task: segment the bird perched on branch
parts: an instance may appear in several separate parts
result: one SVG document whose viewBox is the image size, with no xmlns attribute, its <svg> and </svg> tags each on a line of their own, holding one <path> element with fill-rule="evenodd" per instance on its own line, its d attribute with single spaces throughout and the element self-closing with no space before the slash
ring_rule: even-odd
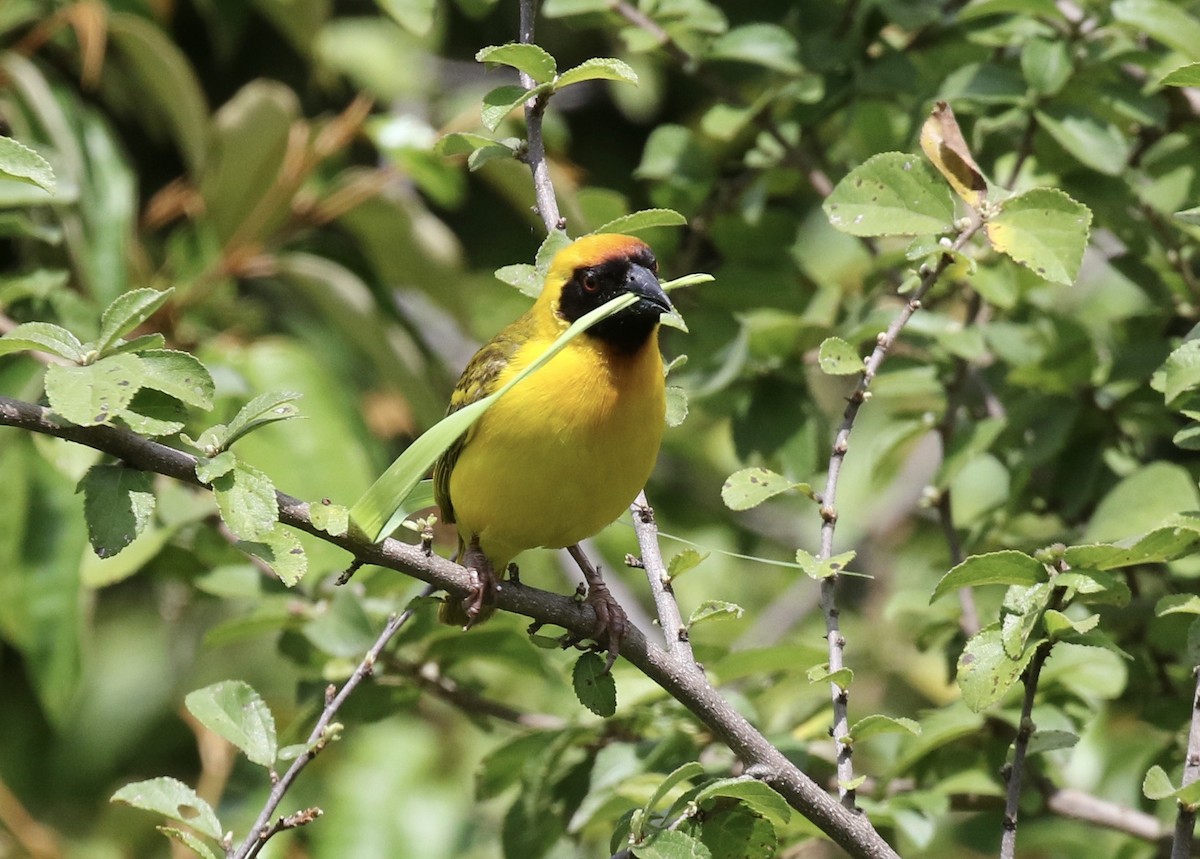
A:
<svg viewBox="0 0 1200 859">
<path fill-rule="evenodd" d="M 659 316 L 673 309 L 656 276 L 657 263 L 649 247 L 638 239 L 614 233 L 584 236 L 558 252 L 550 264 L 543 290 L 533 307 L 481 348 L 466 367 L 453 392 L 448 412 L 453 412 L 491 393 L 536 359 L 574 320 L 626 292 L 640 299 L 576 337 L 555 357 L 500 398 L 434 465 L 435 493 L 444 520 L 457 524 L 460 563 L 475 571 L 479 584 L 461 603 L 449 596 L 443 606 L 443 619 L 469 626 L 489 614 L 497 586 L 512 559 L 525 549 L 569 547 L 594 534 L 617 518 L 643 487 L 655 463 L 664 427 L 665 399 L 663 366 L 658 345 Z M 589 584 L 588 603 L 597 611 L 597 638 L 614 657 L 625 623 L 625 615 L 609 594 L 598 572 L 573 550 Z"/>
</svg>

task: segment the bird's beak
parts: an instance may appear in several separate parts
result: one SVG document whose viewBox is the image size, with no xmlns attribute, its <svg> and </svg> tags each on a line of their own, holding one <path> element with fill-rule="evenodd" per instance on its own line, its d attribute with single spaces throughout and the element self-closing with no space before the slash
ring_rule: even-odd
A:
<svg viewBox="0 0 1200 859">
<path fill-rule="evenodd" d="M 660 313 L 668 313 L 673 311 L 673 306 L 660 285 L 656 275 L 646 267 L 636 264 L 632 264 L 626 277 L 625 290 L 638 296 L 642 299 L 638 305 L 643 307 L 647 304 L 651 305 Z"/>
</svg>

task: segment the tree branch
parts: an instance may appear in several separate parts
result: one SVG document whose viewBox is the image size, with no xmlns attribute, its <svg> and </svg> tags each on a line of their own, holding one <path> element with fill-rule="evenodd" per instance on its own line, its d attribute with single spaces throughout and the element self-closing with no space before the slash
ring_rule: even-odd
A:
<svg viewBox="0 0 1200 859">
<path fill-rule="evenodd" d="M 714 691 L 699 672 L 687 668 L 645 638 L 639 630 L 631 627 L 622 643 L 621 654 L 690 711 L 747 765 L 753 768 L 797 810 L 852 856 L 870 859 L 898 856 L 865 818 L 842 807 L 789 760 L 725 700 Z M 113 426 L 80 427 L 67 424 L 40 406 L 0 396 L 0 424 L 63 438 L 109 453 L 132 467 L 162 474 L 196 486 L 203 486 L 195 476 L 196 457 Z M 443 590 L 465 596 L 472 586 L 469 571 L 441 557 L 426 554 L 420 546 L 388 539 L 376 544 L 357 534 L 332 535 L 314 526 L 309 515 L 309 504 L 284 493 L 276 493 L 281 522 L 351 552 L 360 561 L 410 575 Z M 510 582 L 497 594 L 497 607 L 548 625 L 552 623 L 584 638 L 594 629 L 595 612 L 565 596 Z"/>
<path fill-rule="evenodd" d="M 829 560 L 833 555 L 834 535 L 838 516 L 836 505 L 837 489 L 843 463 L 849 448 L 850 436 L 860 409 L 868 397 L 868 389 L 904 326 L 921 305 L 921 301 L 952 261 L 952 256 L 947 253 L 942 255 L 937 264 L 925 272 L 911 297 L 887 329 L 878 336 L 875 348 L 868 358 L 854 391 L 850 396 L 830 454 L 826 484 L 821 499 L 820 513 L 822 520 L 819 560 Z M 852 747 L 849 742 L 848 693 L 836 683 L 830 682 L 834 714 L 832 734 L 837 747 L 837 771 L 839 794 L 844 807 L 855 808 L 853 781 Z M 840 630 L 839 611 L 836 605 L 836 588 L 839 576 L 835 574 L 822 579 L 820 604 L 825 620 L 830 673 L 837 672 L 844 667 L 845 639 Z M 952 251 L 961 249 L 981 226 L 981 221 L 974 220 L 959 233 L 951 247 Z"/>
<path fill-rule="evenodd" d="M 542 95 L 529 100 L 524 107 L 527 131 L 527 147 L 524 159 L 531 170 L 535 194 L 537 211 L 549 233 L 564 229 L 565 221 L 561 216 L 546 160 L 542 130 L 543 117 L 548 101 L 548 96 Z M 525 44 L 532 44 L 534 40 L 536 9 L 536 0 L 520 0 L 519 42 Z M 530 76 L 522 72 L 519 79 L 527 91 L 537 84 Z"/>
<path fill-rule="evenodd" d="M 279 819 L 273 825 L 270 820 L 293 781 L 327 744 L 336 732 L 331 730 L 334 717 L 343 703 L 361 682 L 372 673 L 373 666 L 388 643 L 413 615 L 412 607 L 392 617 L 350 677 L 335 695 L 332 684 L 327 690 L 325 707 L 307 739 L 307 750 L 296 758 L 286 772 L 274 785 L 260 814 L 244 840 L 237 848 L 227 851 L 228 859 L 253 859 L 272 836 L 283 830 L 305 825 L 322 814 L 319 808 L 306 809 Z M 422 596 L 429 596 L 435 589 L 431 584 L 423 592 Z"/>
<path fill-rule="evenodd" d="M 654 600 L 660 625 L 663 631 L 667 653 L 686 666 L 697 667 L 690 642 L 661 554 L 653 511 L 646 498 L 645 493 L 641 492 L 630 507 L 641 553 L 641 564 L 645 571 Z"/>
<path fill-rule="evenodd" d="M 1195 670 L 1197 685 L 1193 695 L 1193 707 L 1181 787 L 1188 785 L 1200 778 L 1200 670 Z M 1186 859 L 1192 855 L 1192 845 L 1197 813 L 1196 805 L 1179 801 L 1171 854 L 1171 859 Z"/>
</svg>

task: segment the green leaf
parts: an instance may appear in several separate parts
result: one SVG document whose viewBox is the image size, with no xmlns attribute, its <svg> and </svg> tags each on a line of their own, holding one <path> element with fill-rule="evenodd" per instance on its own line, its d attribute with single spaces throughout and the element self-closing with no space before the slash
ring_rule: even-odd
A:
<svg viewBox="0 0 1200 859">
<path fill-rule="evenodd" d="M 892 733 L 908 733 L 914 735 L 920 735 L 921 729 L 918 723 L 914 720 L 902 717 L 891 717 L 879 714 L 867 715 L 856 723 L 850 730 L 851 740 L 856 743 L 873 736 Z"/>
<path fill-rule="evenodd" d="M 537 83 L 545 83 L 553 79 L 557 71 L 557 65 L 553 57 L 542 48 L 534 44 L 508 44 L 486 47 L 477 52 L 475 59 L 479 62 L 507 65 L 525 73 Z"/>
<path fill-rule="evenodd" d="M 1166 772 L 1161 766 L 1155 765 L 1150 768 L 1144 779 L 1142 787 L 1143 794 L 1150 800 L 1161 800 L 1173 797 L 1177 791 Z"/>
<path fill-rule="evenodd" d="M 291 587 L 297 584 L 307 572 L 307 557 L 296 535 L 281 524 L 277 524 L 268 534 L 256 541 L 238 541 L 238 547 L 268 564 L 285 586 Z"/>
<path fill-rule="evenodd" d="M 1084 531 L 1083 538 L 1087 542 L 1119 541 L 1119 545 L 1132 546 L 1151 535 L 1135 537 L 1134 542 L 1128 542 L 1129 537 L 1149 532 L 1155 536 L 1153 549 L 1160 551 L 1176 541 L 1182 547 L 1189 547 L 1191 537 L 1200 524 L 1197 519 L 1170 521 L 1176 514 L 1200 509 L 1200 498 L 1195 480 L 1187 469 L 1178 464 L 1159 460 L 1146 464 L 1126 476 L 1101 499 Z M 1183 530 L 1176 535 L 1161 526 L 1182 526 Z"/>
<path fill-rule="evenodd" d="M 502 121 L 516 108 L 530 99 L 548 91 L 548 85 L 542 84 L 528 90 L 521 86 L 509 85 L 502 86 L 492 90 L 484 96 L 481 115 L 483 124 L 489 131 L 495 131 Z"/>
<path fill-rule="evenodd" d="M 348 532 L 350 521 L 349 516 L 350 512 L 348 508 L 343 505 L 321 502 L 309 504 L 310 518 L 314 526 L 334 536 L 342 536 Z"/>
<path fill-rule="evenodd" d="M 974 712 L 979 712 L 1001 699 L 1016 683 L 1036 650 L 1036 644 L 1031 642 L 1017 659 L 1010 658 L 1003 645 L 1001 631 L 998 624 L 992 624 L 970 639 L 958 661 L 957 682 L 962 693 L 964 703 Z"/>
<path fill-rule="evenodd" d="M 1125 134 L 1114 124 L 1101 121 L 1093 115 L 1076 108 L 1049 108 L 1035 112 L 1038 123 L 1054 140 L 1081 163 L 1106 175 L 1117 176 L 1123 171 L 1131 153 L 1131 143 Z"/>
<path fill-rule="evenodd" d="M 665 422 L 668 427 L 679 427 L 686 419 L 689 411 L 688 398 L 686 391 L 682 387 L 672 385 L 665 388 L 666 405 Z M 668 317 L 664 315 L 664 320 Z"/>
<path fill-rule="evenodd" d="M 517 150 L 505 143 L 494 143 L 479 148 L 470 153 L 467 162 L 469 171 L 474 172 L 490 161 L 499 158 L 512 158 L 517 156 Z"/>
<path fill-rule="evenodd" d="M 648 229 L 675 226 L 683 226 L 687 225 L 687 219 L 681 214 L 675 210 L 663 208 L 654 208 L 631 213 L 612 220 L 597 228 L 594 233 L 611 233 L 634 234 Z"/>
<path fill-rule="evenodd" d="M 75 363 L 82 363 L 85 358 L 85 351 L 79 340 L 70 332 L 59 326 L 42 322 L 28 322 L 16 326 L 0 337 L 0 355 L 21 351 L 39 351 L 55 355 Z"/>
<path fill-rule="evenodd" d="M 1042 95 L 1053 95 L 1059 92 L 1069 79 L 1073 70 L 1065 41 L 1036 38 L 1024 43 L 1020 56 L 1021 67 L 1026 79 L 1032 88 Z"/>
<path fill-rule="evenodd" d="M 205 844 L 189 832 L 171 827 L 157 826 L 158 831 L 173 840 L 177 841 L 204 859 L 217 859 L 216 854 Z"/>
<path fill-rule="evenodd" d="M 495 139 L 479 134 L 464 132 L 453 132 L 443 136 L 434 144 L 433 151 L 440 155 L 449 156 L 469 154 L 480 148 L 497 144 Z"/>
<path fill-rule="evenodd" d="M 79 577 L 81 584 L 88 588 L 99 589 L 121 582 L 138 572 L 159 554 L 178 530 L 174 527 L 158 527 L 151 521 L 131 543 L 117 554 L 101 558 L 93 552 L 87 553 L 79 563 Z"/>
<path fill-rule="evenodd" d="M 233 533 L 242 540 L 258 540 L 271 533 L 278 521 L 278 505 L 274 484 L 266 474 L 250 465 L 236 461 L 231 469 L 211 481 L 221 518 Z"/>
<path fill-rule="evenodd" d="M 553 83 L 555 92 L 571 85 L 591 80 L 612 80 L 636 85 L 639 77 L 628 64 L 615 58 L 592 58 L 560 74 Z"/>
<path fill-rule="evenodd" d="M 607 11 L 611 6 L 611 0 L 547 0 L 539 12 L 547 18 L 567 17 L 576 15 Z"/>
<path fill-rule="evenodd" d="M 717 600 L 705 600 L 691 614 L 687 622 L 689 630 L 699 623 L 707 621 L 729 619 L 740 619 L 745 612 L 742 607 L 730 602 Z"/>
<path fill-rule="evenodd" d="M 1129 25 L 1133 33 L 1138 36 L 1148 35 L 1193 60 L 1200 60 L 1200 22 L 1181 7 L 1166 0 L 1118 0 L 1109 7 L 1116 21 Z"/>
<path fill-rule="evenodd" d="M 366 492 L 351 509 L 351 520 L 376 542 L 392 532 L 407 515 L 403 510 L 404 501 L 442 453 L 452 444 L 500 397 L 550 360 L 575 337 L 598 322 L 636 302 L 636 296 L 625 294 L 584 315 L 573 324 L 539 357 L 496 392 L 447 416 L 416 439 L 408 448 Z"/>
<path fill-rule="evenodd" d="M 1080 738 L 1077 734 L 1068 731 L 1056 730 L 1038 730 L 1031 737 L 1026 753 L 1030 755 L 1063 749 L 1072 748 L 1077 744 Z"/>
<path fill-rule="evenodd" d="M 436 0 L 377 0 L 378 6 L 406 30 L 416 36 L 425 37 L 431 33 L 438 4 Z"/>
<path fill-rule="evenodd" d="M 214 480 L 230 473 L 238 463 L 237 455 L 231 451 L 224 451 L 211 458 L 199 457 L 196 464 L 195 471 L 198 480 L 206 484 L 211 484 Z"/>
<path fill-rule="evenodd" d="M 898 152 L 875 155 L 843 178 L 822 205 L 831 224 L 837 229 L 855 236 L 882 236 L 940 234 L 953 230 L 954 204 L 950 190 L 932 166 L 916 156 Z"/>
<path fill-rule="evenodd" d="M 791 817 L 791 809 L 785 799 L 769 785 L 750 776 L 741 776 L 734 778 L 720 779 L 703 786 L 696 796 L 694 801 L 701 804 L 718 797 L 729 797 L 737 799 L 747 804 L 757 812 L 781 824 L 787 823 Z"/>
<path fill-rule="evenodd" d="M 703 816 L 699 828 L 700 839 L 711 852 L 713 859 L 770 859 L 777 855 L 779 840 L 774 824 L 741 802 L 728 807 L 718 806 Z"/>
<path fill-rule="evenodd" d="M 835 685 L 844 692 L 853 681 L 854 674 L 852 669 L 844 667 L 835 671 L 830 671 L 828 664 L 824 663 L 813 667 L 806 671 L 806 677 L 810 683 L 816 683 L 827 682 Z"/>
<path fill-rule="evenodd" d="M 852 375 L 863 371 L 863 360 L 848 342 L 838 337 L 829 337 L 822 342 L 818 354 L 818 362 L 822 371 L 829 375 Z"/>
<path fill-rule="evenodd" d="M 516 288 L 525 295 L 536 298 L 540 294 L 543 284 L 543 279 L 538 273 L 534 265 L 526 263 L 520 263 L 504 266 L 494 271 L 494 276 L 500 281 Z"/>
<path fill-rule="evenodd" d="M 1075 621 L 1059 611 L 1047 608 L 1042 617 L 1047 633 L 1053 638 L 1061 637 L 1065 633 L 1087 634 L 1099 624 L 1100 617 L 1097 613 L 1081 620 Z"/>
<path fill-rule="evenodd" d="M 206 410 L 212 409 L 215 388 L 213 379 L 202 363 L 189 353 L 179 351 L 159 349 L 150 349 L 138 352 L 144 374 L 143 387 L 157 390 L 192 406 Z"/>
<path fill-rule="evenodd" d="M 185 698 L 185 706 L 200 723 L 238 748 L 254 763 L 270 768 L 274 765 L 278 748 L 274 718 L 266 704 L 251 686 L 242 681 L 226 680 L 189 693 Z"/>
<path fill-rule="evenodd" d="M 1047 580 L 1048 576 L 1044 565 L 1029 555 L 1013 550 L 1004 550 L 997 552 L 972 556 L 953 568 L 939 581 L 930 599 L 931 603 L 964 587 L 997 584 L 1030 586 Z"/>
<path fill-rule="evenodd" d="M 720 36 L 711 44 L 705 59 L 735 61 L 758 65 L 790 75 L 799 75 L 803 70 L 799 57 L 799 46 L 795 38 L 784 28 L 771 23 L 750 23 L 732 29 Z"/>
<path fill-rule="evenodd" d="M 38 187 L 50 194 L 54 193 L 56 181 L 51 165 L 35 151 L 10 137 L 0 136 L 0 175 Z"/>
<path fill-rule="evenodd" d="M 667 565 L 667 574 L 669 579 L 673 580 L 695 568 L 709 556 L 708 552 L 702 553 L 695 549 L 689 548 L 676 553 L 669 561 Z"/>
<path fill-rule="evenodd" d="M 1159 81 L 1159 85 L 1164 86 L 1195 87 L 1200 87 L 1200 62 L 1194 62 L 1178 68 L 1167 74 Z"/>
<path fill-rule="evenodd" d="M 257 396 L 245 405 L 222 432 L 217 433 L 218 449 L 225 449 L 247 434 L 275 422 L 296 418 L 300 415 L 299 408 L 292 403 L 302 395 L 295 392 L 269 392 Z"/>
<path fill-rule="evenodd" d="M 661 830 L 644 843 L 635 846 L 630 850 L 637 859 L 712 859 L 712 854 L 702 842 L 691 836 L 676 830 Z"/>
<path fill-rule="evenodd" d="M 616 711 L 616 688 L 614 678 L 605 669 L 605 661 L 598 654 L 589 652 L 581 655 L 574 667 L 572 676 L 573 686 L 578 700 L 596 715 L 606 718 L 613 716 Z"/>
<path fill-rule="evenodd" d="M 1089 209 L 1057 189 L 1032 189 L 1005 200 L 998 211 L 985 225 L 986 234 L 994 249 L 1007 255 L 1051 282 L 1070 285 L 1077 276 L 1087 242 L 1092 215 Z"/>
<path fill-rule="evenodd" d="M 222 836 L 221 826 L 212 808 L 189 787 L 175 779 L 167 777 L 161 777 L 126 785 L 114 793 L 110 801 L 123 802 L 141 809 L 157 813 L 189 826 L 206 836 L 219 840 Z"/>
<path fill-rule="evenodd" d="M 95 465 L 89 469 L 77 487 L 84 493 L 84 512 L 90 542 L 96 555 L 101 558 L 111 557 L 130 544 L 145 528 L 153 512 L 155 504 L 151 474 L 119 465 Z"/>
<path fill-rule="evenodd" d="M 740 511 L 754 508 L 771 497 L 804 485 L 790 481 L 785 477 L 768 469 L 760 467 L 751 467 L 734 472 L 724 483 L 721 492 L 722 501 L 732 510 Z"/>
<path fill-rule="evenodd" d="M 1172 594 L 1163 597 L 1156 603 L 1155 615 L 1160 617 L 1166 615 L 1180 613 L 1200 615 L 1200 595 L 1190 594 Z"/>
<path fill-rule="evenodd" d="M 130 403 L 142 384 L 143 374 L 140 358 L 129 354 L 120 354 L 103 358 L 93 364 L 82 366 L 50 366 L 45 375 L 46 393 L 52 410 L 72 423 L 81 426 L 91 426 L 111 423 Z"/>
<path fill-rule="evenodd" d="M 1184 342 L 1170 353 L 1154 383 L 1155 389 L 1163 392 L 1166 404 L 1171 406 L 1185 394 L 1200 387 L 1200 339 L 1192 339 Z M 4 343 L 0 338 L 0 347 Z"/>
<path fill-rule="evenodd" d="M 821 559 L 802 549 L 796 551 L 796 560 L 798 565 L 805 574 L 816 580 L 828 578 L 844 572 L 849 563 L 853 561 L 856 556 L 856 552 L 852 550 L 831 557 L 827 559 Z"/>
<path fill-rule="evenodd" d="M 1174 213 L 1175 218 L 1185 223 L 1193 225 L 1200 225 L 1200 207 L 1196 207 Z"/>
<path fill-rule="evenodd" d="M 120 337 L 134 329 L 148 318 L 164 304 L 171 296 L 173 289 L 159 290 L 144 288 L 123 293 L 106 308 L 101 319 L 100 333 L 95 344 L 95 349 L 102 354 L 111 348 Z"/>
<path fill-rule="evenodd" d="M 643 806 L 643 817 L 648 819 L 658 805 L 677 784 L 686 781 L 692 781 L 705 774 L 705 769 L 700 763 L 693 761 L 682 764 L 670 773 L 657 787 Z"/>
</svg>

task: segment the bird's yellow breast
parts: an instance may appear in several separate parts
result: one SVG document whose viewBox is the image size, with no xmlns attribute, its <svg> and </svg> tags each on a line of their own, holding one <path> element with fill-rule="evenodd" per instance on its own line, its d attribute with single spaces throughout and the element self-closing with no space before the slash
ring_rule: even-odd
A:
<svg viewBox="0 0 1200 859">
<path fill-rule="evenodd" d="M 662 362 L 655 333 L 635 352 L 623 353 L 588 335 L 578 337 L 553 359 L 498 400 L 473 427 L 450 476 L 450 491 L 460 534 L 466 542 L 478 535 L 481 549 L 499 570 L 525 548 L 569 546 L 594 534 L 619 516 L 647 481 L 659 450 L 664 424 L 665 400 Z M 554 338 L 540 332 L 520 346 L 496 382 L 498 388 L 543 352 Z"/>
</svg>

